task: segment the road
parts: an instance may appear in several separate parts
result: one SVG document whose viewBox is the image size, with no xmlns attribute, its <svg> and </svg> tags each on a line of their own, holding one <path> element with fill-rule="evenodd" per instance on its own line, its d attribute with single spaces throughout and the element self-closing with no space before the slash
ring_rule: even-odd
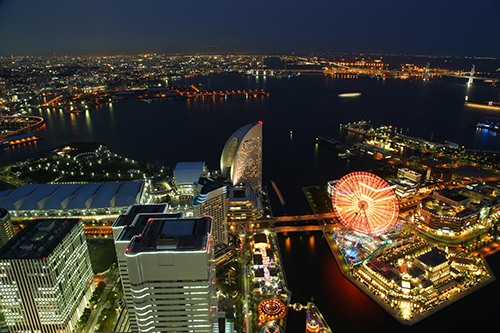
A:
<svg viewBox="0 0 500 333">
<path fill-rule="evenodd" d="M 108 295 L 114 287 L 114 284 L 110 285 L 107 285 L 102 294 L 100 300 L 97 304 L 97 308 L 93 310 L 92 311 L 89 319 L 82 331 L 82 333 L 92 333 L 96 331 L 96 328 L 97 322 L 106 302 L 105 302 L 107 298 Z"/>
<path fill-rule="evenodd" d="M 244 289 L 243 297 L 244 301 L 244 311 L 245 317 L 244 319 L 246 327 L 246 332 L 248 333 L 252 332 L 251 329 L 251 321 L 249 318 L 249 314 L 248 312 L 249 308 L 248 301 L 249 287 L 247 275 L 248 268 L 247 264 L 247 260 L 248 242 L 244 236 L 241 240 L 243 242 L 242 253 L 242 262 L 243 260 L 242 270 Z"/>
<path fill-rule="evenodd" d="M 92 311 L 89 319 L 82 331 L 82 333 L 92 333 L 96 331 L 96 326 L 100 315 L 106 304 L 107 299 L 110 292 L 112 292 L 115 288 L 117 283 L 119 283 L 119 272 L 117 268 L 109 270 L 105 279 L 106 284 L 107 284 L 100 298 L 100 300 L 97 304 L 97 308 Z"/>
</svg>

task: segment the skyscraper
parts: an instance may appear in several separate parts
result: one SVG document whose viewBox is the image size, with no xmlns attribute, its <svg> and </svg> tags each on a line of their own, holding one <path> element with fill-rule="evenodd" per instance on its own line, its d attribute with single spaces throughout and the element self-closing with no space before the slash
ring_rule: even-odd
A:
<svg viewBox="0 0 500 333">
<path fill-rule="evenodd" d="M 148 205 L 132 205 L 126 214 L 120 215 L 112 226 L 113 234 L 117 258 L 127 309 L 130 325 L 132 332 L 139 332 L 136 319 L 134 304 L 129 277 L 129 272 L 125 255 L 125 250 L 128 246 L 132 238 L 142 233 L 147 222 L 151 218 L 158 218 L 163 217 L 178 218 L 182 217 L 182 213 L 175 214 L 167 213 L 168 204 L 152 204 Z"/>
<path fill-rule="evenodd" d="M 91 297 L 94 289 L 93 273 L 83 227 L 79 219 L 40 219 L 32 222 L 22 230 L 4 246 L 0 250 L 0 306 L 10 332 L 72 332 Z"/>
<path fill-rule="evenodd" d="M 0 248 L 4 245 L 15 235 L 9 213 L 6 209 L 2 208 L 0 208 Z"/>
<path fill-rule="evenodd" d="M 128 269 L 131 293 L 133 297 L 133 306 L 139 332 L 214 332 L 217 326 L 217 298 L 215 292 L 215 267 L 211 232 L 212 220 L 209 216 L 196 219 L 149 219 L 142 233 L 133 237 L 125 251 L 125 255 Z"/>
<path fill-rule="evenodd" d="M 252 187 L 255 191 L 260 192 L 262 188 L 262 122 L 255 122 L 242 127 L 233 133 L 227 141 L 222 152 L 220 163 L 221 171 L 222 176 L 231 181 L 232 185 L 238 185 L 246 183 Z"/>
<path fill-rule="evenodd" d="M 117 219 L 113 226 L 113 233 L 120 271 L 132 332 L 212 332 L 216 318 L 215 272 L 211 231 L 212 223 L 211 218 L 191 219 L 182 219 L 183 213 L 166 213 L 167 204 L 132 205 L 128 212 Z"/>
</svg>

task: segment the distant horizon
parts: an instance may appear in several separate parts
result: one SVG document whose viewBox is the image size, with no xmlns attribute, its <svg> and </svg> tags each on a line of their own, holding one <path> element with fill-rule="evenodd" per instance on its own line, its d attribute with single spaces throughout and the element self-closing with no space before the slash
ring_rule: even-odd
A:
<svg viewBox="0 0 500 333">
<path fill-rule="evenodd" d="M 62 57 L 107 57 L 130 56 L 145 56 L 149 55 L 166 56 L 187 56 L 192 55 L 217 56 L 244 55 L 267 56 L 271 57 L 288 56 L 327 56 L 336 55 L 359 56 L 378 56 L 397 57 L 399 56 L 429 58 L 448 58 L 467 59 L 490 60 L 500 60 L 500 56 L 467 55 L 445 54 L 432 54 L 410 53 L 385 53 L 363 52 L 289 52 L 232 52 L 227 51 L 223 52 L 161 52 L 113 53 L 97 53 L 93 54 L 89 53 L 75 54 L 70 53 L 64 54 L 22 54 L 0 55 L 0 58 L 19 58 L 28 57 L 39 58 Z"/>
</svg>

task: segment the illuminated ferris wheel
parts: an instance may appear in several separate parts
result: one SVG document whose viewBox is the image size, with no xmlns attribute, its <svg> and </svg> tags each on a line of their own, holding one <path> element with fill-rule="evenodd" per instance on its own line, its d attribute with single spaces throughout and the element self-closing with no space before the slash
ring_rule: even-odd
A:
<svg viewBox="0 0 500 333">
<path fill-rule="evenodd" d="M 397 220 L 399 209 L 399 203 L 392 187 L 381 178 L 373 174 L 365 172 L 353 172 L 345 176 L 338 181 L 335 187 L 332 197 L 333 206 L 341 222 L 346 229 L 352 230 L 372 236 L 378 236 L 390 230 Z"/>
</svg>

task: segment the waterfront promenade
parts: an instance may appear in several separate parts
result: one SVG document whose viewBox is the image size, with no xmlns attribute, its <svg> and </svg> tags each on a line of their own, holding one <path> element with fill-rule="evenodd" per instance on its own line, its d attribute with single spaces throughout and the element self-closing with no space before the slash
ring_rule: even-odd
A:
<svg viewBox="0 0 500 333">
<path fill-rule="evenodd" d="M 343 276 L 381 307 L 385 311 L 401 324 L 407 326 L 411 326 L 459 300 L 471 294 L 496 280 L 496 278 L 487 262 L 483 256 L 483 261 L 490 276 L 487 280 L 479 283 L 463 292 L 451 295 L 450 297 L 438 305 L 424 313 L 413 313 L 411 318 L 405 319 L 400 315 L 400 311 L 390 307 L 385 303 L 381 297 L 374 294 L 364 286 L 361 282 L 357 280 L 350 274 L 351 268 L 347 265 L 334 240 L 332 233 L 326 231 L 324 235 L 340 270 Z"/>
</svg>

